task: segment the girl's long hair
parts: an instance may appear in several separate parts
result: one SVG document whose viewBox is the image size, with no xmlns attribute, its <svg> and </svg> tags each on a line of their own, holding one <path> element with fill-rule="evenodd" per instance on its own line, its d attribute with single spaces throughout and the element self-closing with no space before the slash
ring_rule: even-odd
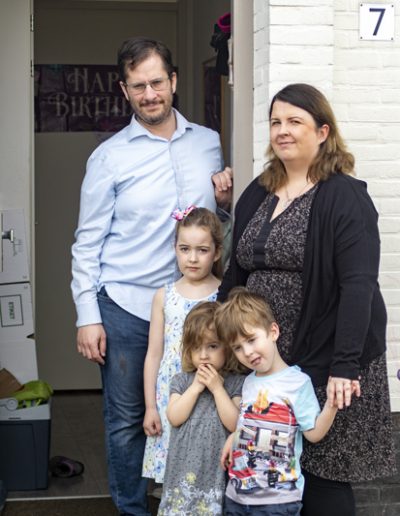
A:
<svg viewBox="0 0 400 516">
<path fill-rule="evenodd" d="M 223 272 L 222 256 L 223 238 L 223 232 L 222 225 L 216 214 L 205 208 L 201 207 L 193 209 L 186 215 L 181 220 L 177 221 L 175 231 L 175 246 L 177 244 L 180 228 L 185 227 L 197 226 L 209 230 L 210 234 L 215 246 L 216 251 L 220 252 L 220 258 L 214 262 L 212 269 L 213 275 L 222 280 Z"/>
</svg>

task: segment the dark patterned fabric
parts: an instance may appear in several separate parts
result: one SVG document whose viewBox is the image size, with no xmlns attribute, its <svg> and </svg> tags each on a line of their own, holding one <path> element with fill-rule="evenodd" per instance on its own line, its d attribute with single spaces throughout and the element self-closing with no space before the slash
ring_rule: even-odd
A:
<svg viewBox="0 0 400 516">
<path fill-rule="evenodd" d="M 277 343 L 282 358 L 291 364 L 291 346 L 302 303 L 302 281 L 301 276 L 309 215 L 317 185 L 310 190 L 293 201 L 286 210 L 271 221 L 271 217 L 278 201 L 275 195 L 269 194 L 260 206 L 241 237 L 237 249 L 237 258 L 239 265 L 250 272 L 247 284 L 248 289 L 263 296 L 270 305 L 279 324 L 281 333 Z M 353 398 L 351 406 L 339 412 L 331 429 L 326 437 L 319 444 L 311 444 L 305 440 L 302 461 L 303 468 L 315 475 L 337 481 L 362 481 L 395 474 L 395 454 L 392 440 L 390 407 L 385 354 L 372 361 L 362 372 L 361 385 L 362 395 L 360 399 Z M 322 407 L 326 399 L 326 386 L 316 388 L 317 396 Z"/>
</svg>

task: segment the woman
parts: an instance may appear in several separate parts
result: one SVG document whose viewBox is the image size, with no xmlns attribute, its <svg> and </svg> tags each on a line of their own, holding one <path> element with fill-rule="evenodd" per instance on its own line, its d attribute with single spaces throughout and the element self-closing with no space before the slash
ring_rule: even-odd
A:
<svg viewBox="0 0 400 516">
<path fill-rule="evenodd" d="M 355 504 L 350 483 L 395 474 L 395 457 L 393 444 L 385 354 L 386 311 L 377 280 L 379 266 L 380 244 L 377 222 L 377 213 L 367 192 L 365 183 L 352 177 L 354 158 L 346 149 L 338 130 L 333 112 L 325 97 L 315 88 L 306 84 L 293 84 L 284 88 L 273 97 L 270 110 L 270 143 L 267 153 L 269 160 L 262 174 L 247 187 L 236 205 L 232 253 L 229 267 L 220 289 L 219 299 L 224 300 L 233 286 L 244 285 L 251 291 L 263 295 L 270 304 L 283 331 L 278 341 L 280 353 L 285 361 L 298 364 L 312 379 L 321 406 L 325 403 L 327 383 L 329 388 L 329 400 L 340 408 L 332 429 L 320 444 L 305 444 L 302 460 L 306 481 L 302 514 L 306 516 L 354 516 Z"/>
</svg>

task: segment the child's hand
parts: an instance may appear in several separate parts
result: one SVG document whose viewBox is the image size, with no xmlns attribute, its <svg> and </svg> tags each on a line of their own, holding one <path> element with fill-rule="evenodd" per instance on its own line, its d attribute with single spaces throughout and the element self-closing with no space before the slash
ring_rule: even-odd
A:
<svg viewBox="0 0 400 516">
<path fill-rule="evenodd" d="M 225 443 L 221 453 L 220 464 L 221 467 L 224 471 L 227 470 L 232 461 L 232 450 L 235 433 L 232 433 L 227 439 Z"/>
<path fill-rule="evenodd" d="M 205 387 L 205 384 L 201 381 L 199 373 L 199 370 L 197 370 L 192 384 L 191 387 L 191 388 L 195 390 L 195 392 L 199 394 L 204 391 Z"/>
<path fill-rule="evenodd" d="M 146 436 L 160 436 L 162 433 L 162 426 L 161 422 L 160 417 L 156 408 L 146 409 L 145 415 L 143 423 L 144 433 L 145 431 Z"/>
<path fill-rule="evenodd" d="M 213 366 L 209 364 L 200 364 L 197 372 L 199 375 L 199 379 L 203 385 L 205 385 L 212 394 L 222 387 L 224 382 L 223 378 Z"/>
</svg>

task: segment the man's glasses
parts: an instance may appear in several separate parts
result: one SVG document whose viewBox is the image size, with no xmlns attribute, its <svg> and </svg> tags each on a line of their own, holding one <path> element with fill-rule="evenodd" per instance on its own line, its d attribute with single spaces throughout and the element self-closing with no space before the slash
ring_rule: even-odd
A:
<svg viewBox="0 0 400 516">
<path fill-rule="evenodd" d="M 135 95 L 139 95 L 144 93 L 148 85 L 155 91 L 162 91 L 168 89 L 169 78 L 158 78 L 144 83 L 140 83 L 130 84 L 124 83 L 125 87 Z"/>
</svg>

